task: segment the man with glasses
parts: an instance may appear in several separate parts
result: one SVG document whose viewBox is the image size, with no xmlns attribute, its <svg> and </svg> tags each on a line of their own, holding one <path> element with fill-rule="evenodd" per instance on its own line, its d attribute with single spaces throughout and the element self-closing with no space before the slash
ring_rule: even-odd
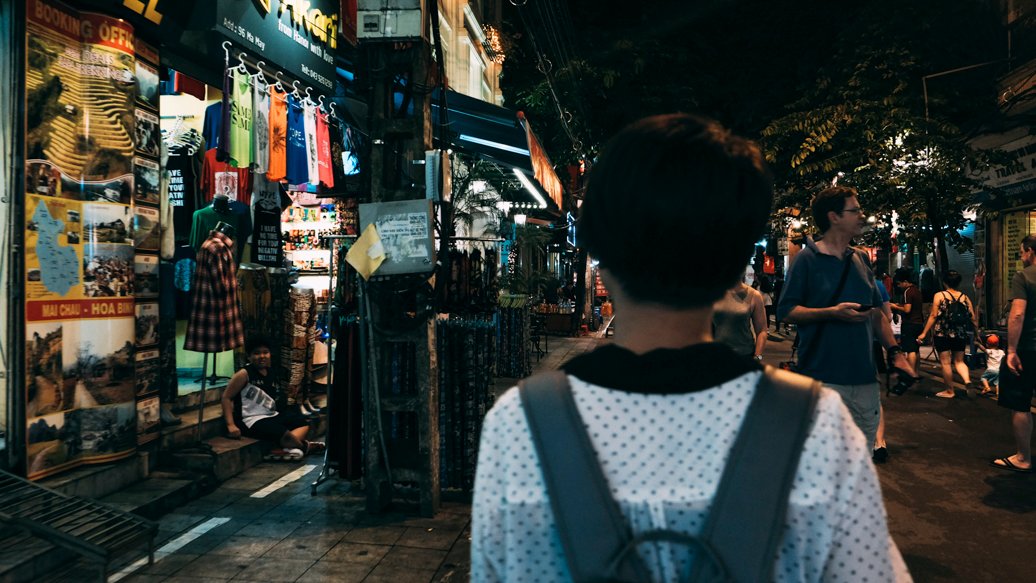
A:
<svg viewBox="0 0 1036 583">
<path fill-rule="evenodd" d="M 797 254 L 788 272 L 784 290 L 778 306 L 778 318 L 797 325 L 799 337 L 798 372 L 816 378 L 839 393 L 873 450 L 880 420 L 880 394 L 871 342 L 875 335 L 888 352 L 896 368 L 913 376 L 913 372 L 895 339 L 888 319 L 881 310 L 882 298 L 877 289 L 874 276 L 865 258 L 850 246 L 852 239 L 861 234 L 866 222 L 855 189 L 834 185 L 815 195 L 811 207 L 816 226 L 822 237 L 817 241 L 807 238 L 804 249 Z"/>
</svg>

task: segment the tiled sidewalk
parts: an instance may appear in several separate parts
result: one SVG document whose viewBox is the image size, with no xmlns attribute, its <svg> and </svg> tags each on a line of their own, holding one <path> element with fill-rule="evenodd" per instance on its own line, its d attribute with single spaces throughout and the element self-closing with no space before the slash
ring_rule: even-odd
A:
<svg viewBox="0 0 1036 583">
<path fill-rule="evenodd" d="M 426 519 L 400 513 L 374 515 L 366 513 L 363 492 L 351 492 L 349 483 L 332 480 L 319 488 L 316 496 L 310 496 L 310 485 L 318 473 L 319 459 L 310 457 L 304 464 L 263 463 L 220 485 L 215 491 L 162 517 L 155 565 L 124 569 L 110 581 L 207 583 L 212 582 L 388 582 L 396 583 L 464 582 L 470 578 L 470 505 L 445 502 L 436 518 Z M 550 353 L 534 365 L 534 370 L 553 368 L 602 342 L 592 338 L 551 338 Z M 309 471 L 270 493 L 272 487 L 310 467 Z M 497 390 L 505 390 L 515 379 L 498 379 Z"/>
</svg>

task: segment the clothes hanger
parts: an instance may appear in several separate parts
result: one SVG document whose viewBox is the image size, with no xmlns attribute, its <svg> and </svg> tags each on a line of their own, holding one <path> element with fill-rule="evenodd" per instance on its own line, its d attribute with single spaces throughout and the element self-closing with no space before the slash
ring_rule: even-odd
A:
<svg viewBox="0 0 1036 583">
<path fill-rule="evenodd" d="M 263 65 L 265 65 L 265 61 L 258 61 L 256 65 L 257 71 L 255 75 L 253 75 L 253 80 L 258 79 L 265 85 L 269 84 L 264 75 L 263 70 Z"/>
<path fill-rule="evenodd" d="M 335 104 L 332 100 L 332 102 L 328 102 L 328 106 L 330 111 L 329 115 L 336 120 L 339 119 L 336 113 L 335 108 Z"/>
<path fill-rule="evenodd" d="M 281 71 L 277 70 L 275 73 L 276 83 L 275 81 L 274 87 L 279 91 L 283 93 L 286 91 L 282 83 L 281 76 Z"/>
<path fill-rule="evenodd" d="M 314 105 L 314 101 L 312 100 L 311 93 L 312 88 L 308 86 L 306 87 L 305 88 L 305 98 L 304 98 L 307 105 L 312 106 Z"/>
<path fill-rule="evenodd" d="M 243 74 L 250 75 L 246 66 L 245 59 L 245 53 L 241 52 L 238 57 L 239 63 L 235 68 L 236 69 Z"/>
<path fill-rule="evenodd" d="M 293 82 L 292 80 L 292 85 L 293 89 L 292 94 L 296 99 L 302 99 L 301 94 L 300 95 L 298 84 L 299 86 L 299 82 L 298 80 L 294 80 Z"/>
</svg>

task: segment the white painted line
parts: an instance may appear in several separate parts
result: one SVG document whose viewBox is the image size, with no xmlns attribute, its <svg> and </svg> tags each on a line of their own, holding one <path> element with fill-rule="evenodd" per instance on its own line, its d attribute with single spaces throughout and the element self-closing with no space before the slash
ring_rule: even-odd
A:
<svg viewBox="0 0 1036 583">
<path fill-rule="evenodd" d="M 318 467 L 317 465 L 308 465 L 287 474 L 263 488 L 253 493 L 250 497 L 255 498 L 263 498 L 289 484 L 298 480 Z"/>
<path fill-rule="evenodd" d="M 198 525 L 164 545 L 155 551 L 154 559 L 155 563 L 172 554 L 211 530 L 230 521 L 230 517 L 215 517 Z M 114 583 L 132 574 L 141 568 L 147 565 L 148 560 L 146 557 L 138 560 L 109 577 L 107 581 Z"/>
</svg>

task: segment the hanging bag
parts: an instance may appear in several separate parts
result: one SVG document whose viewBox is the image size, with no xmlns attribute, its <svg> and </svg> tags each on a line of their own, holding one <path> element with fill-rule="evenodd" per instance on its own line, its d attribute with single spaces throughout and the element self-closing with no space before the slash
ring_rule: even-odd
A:
<svg viewBox="0 0 1036 583">
<path fill-rule="evenodd" d="M 575 583 L 648 581 L 652 578 L 637 549 L 643 545 L 662 542 L 683 545 L 696 551 L 692 571 L 680 579 L 697 583 L 708 581 L 752 582 L 772 579 L 773 565 L 786 520 L 788 498 L 819 395 L 819 381 L 766 366 L 729 455 L 703 530 L 697 537 L 669 530 L 654 530 L 634 535 L 611 492 L 578 412 L 565 373 L 558 371 L 536 375 L 520 383 L 519 393 L 542 470 L 548 496 L 570 572 Z"/>
</svg>

